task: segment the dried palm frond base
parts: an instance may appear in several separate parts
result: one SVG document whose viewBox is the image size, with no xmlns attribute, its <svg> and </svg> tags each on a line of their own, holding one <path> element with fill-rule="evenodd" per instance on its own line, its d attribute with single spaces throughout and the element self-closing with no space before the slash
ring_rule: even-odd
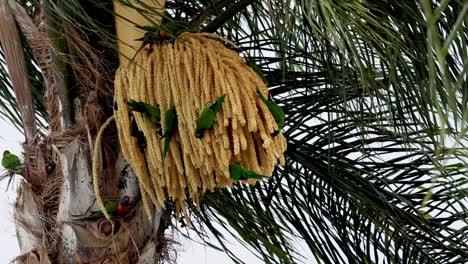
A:
<svg viewBox="0 0 468 264">
<path fill-rule="evenodd" d="M 15 220 L 17 227 L 17 232 L 22 252 L 30 252 L 17 258 L 18 263 L 51 263 L 43 261 L 47 260 L 55 264 L 58 254 L 57 245 L 60 240 L 60 236 L 59 229 L 57 225 L 57 215 L 62 179 L 59 170 L 56 170 L 47 178 L 45 183 L 39 192 L 32 190 L 31 185 L 23 181 L 21 181 L 15 206 Z"/>
<path fill-rule="evenodd" d="M 33 250 L 27 253 L 17 257 L 12 261 L 13 264 L 13 262 L 21 264 L 50 264 L 51 262 L 48 257 L 48 253 L 46 249 L 42 247 L 38 248 Z"/>
<path fill-rule="evenodd" d="M 278 128 L 269 110 L 257 95 L 257 87 L 266 97 L 269 91 L 262 80 L 245 62 L 237 53 L 226 48 L 222 43 L 228 41 L 214 34 L 192 33 L 183 33 L 172 43 L 165 43 L 153 46 L 151 50 L 140 52 L 133 63 L 119 69 L 116 74 L 115 83 L 115 98 L 118 108 L 114 113 L 123 154 L 135 171 L 140 183 L 143 200 L 149 213 L 149 198 L 160 210 L 168 199 L 174 200 L 176 207 L 176 215 L 180 212 L 186 214 L 185 200 L 190 198 L 197 202 L 201 193 L 219 187 L 228 187 L 234 183 L 230 178 L 229 165 L 238 162 L 247 169 L 263 175 L 270 175 L 278 162 L 284 163 L 285 139 L 281 133 L 276 136 L 271 136 Z M 127 104 L 129 100 L 141 101 L 160 107 L 162 130 L 166 130 L 163 120 L 165 112 L 175 105 L 178 117 L 178 130 L 173 134 L 166 159 L 162 157 L 163 141 L 148 118 L 130 110 Z M 226 95 L 221 109 L 217 114 L 213 128 L 205 132 L 201 139 L 194 137 L 196 121 L 202 110 L 213 103 L 222 95 Z M 139 129 L 144 133 L 147 145 L 143 153 L 140 149 L 136 138 L 132 136 L 130 129 L 132 115 Z M 254 184 L 257 180 L 248 180 L 247 183 Z"/>
<path fill-rule="evenodd" d="M 126 218 L 114 218 L 109 221 L 104 218 L 94 221 L 89 221 L 75 220 L 64 222 L 62 228 L 62 235 L 68 238 L 73 237 L 65 247 L 65 253 L 58 263 L 87 263 L 92 264 L 115 263 L 156 263 L 156 261 L 162 261 L 166 260 L 162 258 L 157 258 L 156 249 L 160 250 L 164 250 L 171 245 L 160 243 L 166 243 L 166 237 L 155 237 L 152 224 L 148 220 L 140 202 L 129 212 Z"/>
</svg>

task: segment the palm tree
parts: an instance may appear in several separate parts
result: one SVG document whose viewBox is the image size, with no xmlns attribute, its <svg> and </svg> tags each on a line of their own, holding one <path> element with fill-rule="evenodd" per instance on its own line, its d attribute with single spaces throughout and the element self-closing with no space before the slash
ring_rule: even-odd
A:
<svg viewBox="0 0 468 264">
<path fill-rule="evenodd" d="M 0 67 L 1 115 L 25 134 L 24 155 L 27 168 L 19 192 L 15 217 L 23 256 L 18 259 L 24 263 L 137 263 L 165 262 L 170 241 L 163 235 L 169 231 L 182 232 L 186 223 L 175 221 L 173 207 L 169 202 L 163 211 L 154 211 L 153 223 L 147 221 L 139 201 L 139 193 L 133 172 L 113 146 L 118 145 L 115 127 L 106 132 L 101 153 L 102 181 L 101 192 L 106 200 L 117 199 L 125 193 L 132 197 L 134 209 L 126 219 L 88 221 L 76 218 L 96 208 L 90 177 L 91 155 L 97 130 L 112 113 L 113 77 L 120 60 L 130 56 L 121 49 L 132 40 L 116 33 L 116 18 L 131 24 L 141 24 L 141 17 L 149 24 L 158 24 L 158 18 L 181 21 L 201 32 L 215 32 L 235 42 L 242 49 L 241 56 L 259 65 L 267 80 L 270 93 L 286 114 L 286 126 L 283 132 L 288 141 L 285 166 L 277 166 L 270 180 L 250 186 L 240 184 L 230 189 L 221 189 L 203 194 L 200 210 L 188 201 L 193 229 L 202 240 L 212 235 L 217 241 L 207 241 L 207 245 L 223 251 L 236 263 L 243 263 L 230 248 L 224 236 L 228 233 L 266 263 L 294 263 L 307 262 L 304 256 L 310 254 L 317 263 L 465 263 L 468 258 L 468 244 L 466 200 L 468 95 L 467 74 L 468 44 L 467 19 L 468 2 L 459 0 L 383 1 L 276 0 L 198 1 L 166 0 L 164 13 L 153 1 L 103 0 L 31 0 L 13 1 L 1 0 L 0 5 Z M 115 3 L 133 11 L 127 13 L 113 12 Z M 295 246 L 298 240 L 306 245 L 309 252 L 301 252 Z"/>
</svg>

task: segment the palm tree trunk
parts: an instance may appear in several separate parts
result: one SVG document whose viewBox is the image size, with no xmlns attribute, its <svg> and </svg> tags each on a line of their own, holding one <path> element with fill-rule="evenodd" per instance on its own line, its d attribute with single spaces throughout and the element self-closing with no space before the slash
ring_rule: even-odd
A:
<svg viewBox="0 0 468 264">
<path fill-rule="evenodd" d="M 109 181 L 120 183 L 120 190 L 115 183 L 109 186 L 101 186 L 107 200 L 115 200 L 125 195 L 130 196 L 131 210 L 125 218 L 90 220 L 83 218 L 92 211 L 98 210 L 92 184 L 90 147 L 79 139 L 63 144 L 52 141 L 46 147 L 51 155 L 58 157 L 59 165 L 55 170 L 51 170 L 42 182 L 22 181 L 19 188 L 15 214 L 15 221 L 17 225 L 17 233 L 22 255 L 16 259 L 20 263 L 157 263 L 160 251 L 158 231 L 162 213 L 155 210 L 151 223 L 146 215 L 141 202 L 137 179 L 131 168 L 120 153 L 110 169 L 107 163 L 106 172 L 101 169 L 101 175 L 106 175 L 108 180 L 110 171 L 114 172 Z M 4 48 L 8 63 L 14 58 L 16 68 L 23 70 L 16 79 L 12 78 L 21 109 L 25 109 L 23 116 L 27 142 L 33 142 L 36 131 L 30 91 L 21 49 L 16 48 L 17 54 L 6 46 Z M 127 22 L 116 20 L 118 39 L 130 45 L 119 45 L 121 64 L 125 57 L 131 57 L 137 48 L 134 40 L 143 33 Z M 11 43 L 20 43 L 15 23 L 7 2 L 2 0 L 0 4 L 0 12 L 2 19 L 9 23 L 8 27 L 1 27 L 2 43 L 6 43 L 6 37 L 13 39 Z M 146 24 L 145 19 L 138 14 L 116 3 L 115 8 L 116 12 L 137 23 Z M 84 106 L 78 103 L 74 108 L 76 125 L 86 121 L 86 115 L 81 114 Z M 63 137 L 76 138 L 75 130 L 61 131 Z M 156 1 L 146 0 L 145 4 L 154 6 Z M 165 5 L 163 0 L 156 4 L 159 7 Z M 101 153 L 101 165 L 102 165 L 105 153 Z M 109 183 L 101 179 L 102 185 Z M 62 126 L 63 130 L 70 126 Z M 49 97 L 49 103 L 54 101 Z M 108 195 L 116 194 L 113 198 Z M 9 31 L 13 27 L 15 31 Z"/>
</svg>

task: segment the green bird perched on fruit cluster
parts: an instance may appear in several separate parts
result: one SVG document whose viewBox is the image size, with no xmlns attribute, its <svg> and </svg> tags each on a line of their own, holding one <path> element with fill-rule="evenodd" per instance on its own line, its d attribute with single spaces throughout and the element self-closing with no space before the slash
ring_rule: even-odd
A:
<svg viewBox="0 0 468 264">
<path fill-rule="evenodd" d="M 23 164 L 19 158 L 19 157 L 13 154 L 12 154 L 7 150 L 3 151 L 2 166 L 6 169 L 11 172 L 19 172 L 23 170 L 24 168 Z"/>
<path fill-rule="evenodd" d="M 160 114 L 160 110 L 159 105 L 154 106 L 150 104 L 143 102 L 138 102 L 134 100 L 130 100 L 130 101 L 126 103 L 128 104 L 132 111 L 138 112 L 142 114 L 144 116 L 149 119 L 149 120 L 155 127 L 158 134 L 162 135 L 161 131 Z"/>
<path fill-rule="evenodd" d="M 109 204 L 105 207 L 106 211 L 109 215 L 112 219 L 112 217 L 123 216 L 128 213 L 129 209 L 129 198 L 128 196 L 124 196 L 120 201 L 116 201 Z M 101 211 L 91 212 L 93 213 L 89 216 L 85 217 L 84 219 L 91 220 L 99 219 L 104 217 L 104 213 Z"/>
<path fill-rule="evenodd" d="M 182 33 L 185 32 L 190 31 L 185 23 L 180 21 L 171 21 L 167 23 L 166 23 L 161 26 L 161 30 L 159 32 L 160 35 L 163 39 L 163 41 L 173 41 L 178 36 Z"/>
<path fill-rule="evenodd" d="M 237 180 L 258 179 L 268 178 L 268 176 L 262 175 L 246 169 L 241 165 L 238 163 L 234 163 L 230 165 L 229 166 L 230 176 L 232 180 Z"/>
<path fill-rule="evenodd" d="M 138 39 L 135 39 L 135 41 L 141 41 L 142 43 L 138 49 L 135 53 L 133 57 L 131 58 L 130 63 L 132 63 L 135 58 L 143 48 L 145 48 L 148 44 L 152 49 L 152 46 L 155 42 L 157 37 L 157 33 L 155 32 L 153 32 L 153 27 L 149 26 L 137 26 L 137 27 L 146 31 L 143 37 Z"/>
<path fill-rule="evenodd" d="M 183 26 L 180 22 L 172 21 L 167 23 L 160 26 L 152 26 L 148 25 L 144 26 L 137 25 L 136 27 L 140 29 L 145 31 L 144 37 L 134 40 L 137 41 L 141 41 L 142 43 L 140 47 L 130 61 L 131 63 L 136 56 L 142 49 L 148 45 L 151 47 L 155 43 L 162 43 L 165 41 L 171 41 L 175 39 L 178 35 L 185 30 L 182 30 Z"/>
<path fill-rule="evenodd" d="M 249 60 L 247 63 L 252 70 L 260 77 L 266 86 L 268 86 L 268 84 L 267 80 L 257 64 L 252 61 Z"/>
<path fill-rule="evenodd" d="M 177 21 L 171 21 L 159 26 L 136 26 L 136 27 L 145 31 L 146 31 L 145 36 L 148 32 L 148 36 L 152 33 L 153 42 L 161 43 L 165 41 L 172 41 L 179 35 L 183 32 L 187 31 L 186 26 L 183 22 Z M 142 41 L 144 40 L 144 36 L 143 38 L 142 38 L 136 40 Z"/>
<path fill-rule="evenodd" d="M 137 25 L 136 27 L 140 29 L 146 31 L 142 38 L 134 39 L 137 41 L 141 41 L 141 45 L 137 52 L 141 51 L 146 45 L 150 45 L 150 49 L 155 42 L 160 44 L 166 41 L 171 41 L 175 39 L 179 34 L 185 31 L 184 26 L 181 22 L 172 21 L 160 26 L 141 26 Z"/>
<path fill-rule="evenodd" d="M 257 92 L 260 97 L 261 100 L 263 101 L 270 111 L 278 127 L 278 130 L 273 133 L 272 136 L 274 136 L 278 135 L 280 131 L 281 131 L 285 124 L 285 114 L 283 110 L 276 104 L 272 101 L 265 98 L 257 86 Z"/>
<path fill-rule="evenodd" d="M 167 111 L 166 112 L 164 118 L 164 123 L 165 131 L 162 137 L 164 138 L 163 152 L 162 154 L 164 159 L 167 153 L 170 141 L 173 134 L 177 129 L 178 125 L 177 115 L 176 111 L 175 106 L 173 106 Z"/>
<path fill-rule="evenodd" d="M 216 114 L 220 109 L 225 97 L 225 95 L 219 97 L 213 104 L 204 108 L 196 121 L 196 125 L 195 136 L 198 138 L 202 138 L 203 134 L 204 131 L 213 127 L 214 122 L 216 117 Z"/>
</svg>

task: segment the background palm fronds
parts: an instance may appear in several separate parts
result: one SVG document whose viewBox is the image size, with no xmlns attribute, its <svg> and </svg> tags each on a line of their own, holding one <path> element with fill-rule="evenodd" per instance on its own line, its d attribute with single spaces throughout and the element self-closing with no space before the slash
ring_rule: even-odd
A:
<svg viewBox="0 0 468 264">
<path fill-rule="evenodd" d="M 239 185 L 230 190 L 219 190 L 204 195 L 199 211 L 194 205 L 191 212 L 198 217 L 193 229 L 204 239 L 208 230 L 219 240 L 210 244 L 225 251 L 235 262 L 240 262 L 223 237 L 226 230 L 267 263 L 295 263 L 305 260 L 294 243 L 304 243 L 316 260 L 325 263 L 464 263 L 468 258 L 467 208 L 467 156 L 468 91 L 467 78 L 468 42 L 466 1 L 372 1 L 291 0 L 243 1 L 193 1 L 171 0 L 166 3 L 165 19 L 182 21 L 202 31 L 216 32 L 232 40 L 242 49 L 241 56 L 258 64 L 266 76 L 273 99 L 282 106 L 287 116 L 287 125 L 284 133 L 289 142 L 286 166 L 277 168 L 273 178 L 266 182 L 252 186 Z M 62 52 L 67 53 L 66 42 L 75 38 L 68 32 L 76 32 L 82 36 L 92 33 L 87 42 L 92 47 L 111 54 L 115 44 L 111 1 L 72 1 L 44 1 L 43 7 L 55 26 L 66 24 L 76 31 L 55 29 L 59 35 L 64 35 L 65 43 L 56 43 Z M 0 67 L 1 114 L 20 127 L 6 72 Z M 142 13 L 156 12 L 132 1 L 118 0 Z M 41 95 L 42 90 L 38 88 L 36 107 L 39 116 L 45 116 Z M 104 112 L 111 113 L 110 95 L 100 103 Z M 114 63 L 109 72 L 116 68 L 116 54 L 103 58 L 104 62 Z M 37 68 L 31 67 L 32 76 L 42 83 Z M 95 12 L 106 11 L 108 16 L 97 21 Z M 69 86 L 71 96 L 77 96 L 74 86 Z M 29 51 L 24 50 L 30 63 L 34 61 Z M 27 8 L 35 5 L 25 0 Z"/>
</svg>

